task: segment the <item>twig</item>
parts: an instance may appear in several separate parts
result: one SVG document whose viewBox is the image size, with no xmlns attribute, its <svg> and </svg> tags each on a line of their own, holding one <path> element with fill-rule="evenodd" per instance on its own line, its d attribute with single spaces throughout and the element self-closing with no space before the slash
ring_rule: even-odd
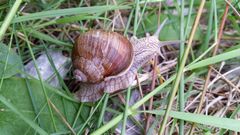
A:
<svg viewBox="0 0 240 135">
<path fill-rule="evenodd" d="M 227 72 L 221 75 L 223 76 L 227 76 L 229 74 L 238 70 L 240 71 L 240 67 L 237 67 L 233 69 L 228 71 L 229 72 Z M 217 76 L 219 77 L 215 77 L 208 85 L 208 88 L 212 85 L 219 79 L 221 78 L 221 76 Z"/>
<path fill-rule="evenodd" d="M 151 91 L 154 90 L 156 77 L 156 71 L 157 63 L 156 65 L 157 61 L 157 57 L 156 54 L 154 58 L 153 73 L 151 87 Z M 148 129 L 149 129 L 152 116 L 149 112 L 149 114 L 147 118 L 146 126 L 145 130 L 145 134 L 147 134 Z M 151 96 L 149 105 L 148 110 L 152 110 L 153 102 L 153 96 L 152 98 Z"/>
<path fill-rule="evenodd" d="M 143 97 L 143 93 L 141 85 L 138 74 L 137 73 L 136 78 L 139 89 L 141 97 L 142 99 Z M 145 111 L 146 109 L 145 104 L 143 104 L 144 118 L 147 119 L 147 116 Z"/>
<path fill-rule="evenodd" d="M 239 92 L 240 92 L 240 89 L 236 86 L 223 75 L 218 71 L 211 66 L 210 67 L 211 69 L 220 75 L 221 78 L 227 83 L 234 88 Z"/>
<path fill-rule="evenodd" d="M 123 104 L 126 104 L 125 100 L 122 94 L 123 93 L 118 93 L 117 95 L 120 100 Z"/>
</svg>

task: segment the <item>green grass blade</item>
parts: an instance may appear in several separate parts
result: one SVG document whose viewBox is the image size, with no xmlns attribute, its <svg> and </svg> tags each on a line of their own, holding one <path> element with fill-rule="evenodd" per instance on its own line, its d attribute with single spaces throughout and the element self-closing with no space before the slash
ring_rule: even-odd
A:
<svg viewBox="0 0 240 135">
<path fill-rule="evenodd" d="M 60 84 L 64 89 L 67 93 L 69 95 L 71 95 L 71 92 L 70 91 L 64 82 L 64 80 L 63 79 L 58 71 L 57 67 L 55 65 L 52 58 L 51 57 L 45 44 L 44 43 L 43 41 L 43 45 L 47 56 L 50 64 L 51 64 L 52 69 L 53 68 L 57 78 L 59 79 L 57 80 L 61 83 Z"/>
<path fill-rule="evenodd" d="M 77 113 L 73 123 L 72 128 L 74 128 L 76 124 L 81 112 L 84 105 L 84 103 L 80 103 L 82 104 L 80 105 Z"/>
<path fill-rule="evenodd" d="M 170 111 L 169 115 L 174 118 L 181 119 L 187 121 L 201 124 L 208 125 L 216 127 L 218 127 L 231 130 L 240 132 L 240 121 L 228 118 L 222 118 L 214 116 L 211 116 L 199 114 L 188 113 L 182 112 Z M 164 115 L 165 111 L 163 110 L 154 110 L 150 111 L 142 111 L 140 112 L 145 112 L 158 115 Z"/>
<path fill-rule="evenodd" d="M 185 72 L 187 70 L 191 70 L 202 67 L 210 65 L 223 61 L 230 59 L 235 58 L 240 56 L 240 48 L 238 49 L 236 49 L 232 51 L 227 52 L 217 55 L 214 56 L 200 61 L 195 63 L 196 64 L 191 64 L 186 67 L 185 70 L 186 68 Z"/>
<path fill-rule="evenodd" d="M 55 44 L 56 45 L 70 47 L 72 47 L 72 44 L 70 43 L 66 43 L 62 41 L 58 40 L 60 39 L 50 37 L 49 35 L 42 33 L 33 29 L 26 29 L 26 30 L 29 34 L 30 35 L 36 38 L 41 39 L 45 41 L 47 41 Z"/>
<path fill-rule="evenodd" d="M 139 0 L 135 0 L 135 11 L 134 24 L 134 30 L 133 35 L 136 36 L 138 24 L 138 20 L 139 10 L 140 6 L 139 5 Z"/>
<path fill-rule="evenodd" d="M 105 93 L 103 96 L 96 106 L 92 112 L 89 116 L 87 120 L 85 122 L 80 129 L 77 134 L 78 135 L 82 134 L 83 130 L 88 123 L 92 117 L 94 113 L 95 113 L 99 106 L 102 102 L 104 98 L 106 95 Z"/>
<path fill-rule="evenodd" d="M 100 116 L 98 120 L 97 128 L 99 128 L 101 125 L 103 121 L 103 119 L 106 109 L 109 97 L 109 93 L 107 93 L 105 98 L 104 101 L 101 111 Z"/>
<path fill-rule="evenodd" d="M 8 63 L 7 65 L 8 61 L 8 60 L 11 49 L 13 36 L 13 34 L 12 32 L 9 45 L 7 55 L 5 61 L 5 63 L 3 71 L 1 77 L 0 84 L 0 88 L 2 87 L 4 79 L 4 75 L 7 68 Z M 1 92 L 1 89 L 0 90 Z"/>
<path fill-rule="evenodd" d="M 123 121 L 121 133 L 121 135 L 125 135 L 126 130 L 126 126 L 128 115 L 128 110 L 130 97 L 131 91 L 131 87 L 129 87 L 127 91 L 127 95 L 126 98 L 127 96 L 126 101 L 125 108 L 124 112 Z"/>
<path fill-rule="evenodd" d="M 81 14 L 86 14 L 86 13 L 90 14 L 104 12 L 109 10 L 124 9 L 128 9 L 131 7 L 127 6 L 120 6 L 111 5 L 107 6 L 99 6 L 85 7 L 71 8 L 65 9 L 61 9 L 45 11 L 34 13 L 27 15 L 18 17 L 13 20 L 12 23 L 15 23 L 27 21 L 39 19 L 43 19 L 53 17 L 57 17 L 70 15 Z"/>
<path fill-rule="evenodd" d="M 128 18 L 128 21 L 124 31 L 124 36 L 127 36 L 127 34 L 129 30 L 130 24 L 133 16 L 134 10 L 132 10 Z"/>
<path fill-rule="evenodd" d="M 63 24 L 75 22 L 82 20 L 90 20 L 95 19 L 104 20 L 111 21 L 110 19 L 102 17 L 99 17 L 99 15 L 75 15 L 77 16 L 73 16 L 61 18 L 55 21 L 57 25 L 58 24 Z"/>
<path fill-rule="evenodd" d="M 214 11 L 213 13 L 214 9 L 214 1 L 212 1 L 211 4 L 210 9 L 210 13 L 208 19 L 208 23 L 207 32 L 205 36 L 204 43 L 202 44 L 200 49 L 203 51 L 207 50 L 208 48 L 209 43 L 211 36 L 213 21 L 213 15 Z"/>
<path fill-rule="evenodd" d="M 105 125 L 98 129 L 94 132 L 89 135 L 98 135 L 102 134 L 117 124 L 121 121 L 123 117 L 123 113 L 120 114 L 116 117 L 110 121 Z"/>
<path fill-rule="evenodd" d="M 17 11 L 17 10 L 19 7 L 22 1 L 23 0 L 16 0 L 12 8 L 11 9 L 3 22 L 3 23 L 0 29 L 0 42 L 2 40 L 8 27 L 11 23 L 11 22 L 15 15 Z"/>
</svg>

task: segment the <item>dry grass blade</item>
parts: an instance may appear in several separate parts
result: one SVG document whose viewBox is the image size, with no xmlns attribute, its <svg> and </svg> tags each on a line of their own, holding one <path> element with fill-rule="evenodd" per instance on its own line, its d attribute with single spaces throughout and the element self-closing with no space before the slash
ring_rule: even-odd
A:
<svg viewBox="0 0 240 135">
<path fill-rule="evenodd" d="M 157 67 L 156 69 L 157 65 L 157 56 L 155 56 L 154 59 L 153 70 L 152 75 L 153 73 L 152 77 L 151 90 L 154 90 L 155 86 L 156 76 L 156 71 Z M 149 129 L 152 118 L 152 116 L 150 113 L 147 117 L 146 125 L 145 132 L 146 134 L 148 130 Z M 151 97 L 150 100 L 149 107 L 148 105 L 148 110 L 152 110 L 153 106 L 153 97 Z"/>
<path fill-rule="evenodd" d="M 56 112 L 60 117 L 64 123 L 69 129 L 72 133 L 72 134 L 76 135 L 76 133 L 69 123 L 67 121 L 65 118 L 57 108 L 49 99 L 48 101 L 49 103 Z"/>
<path fill-rule="evenodd" d="M 227 83 L 238 91 L 240 92 L 240 89 L 236 86 L 223 75 L 213 67 L 211 65 L 210 68 L 214 71 L 219 75 L 220 75 L 221 78 Z"/>
</svg>

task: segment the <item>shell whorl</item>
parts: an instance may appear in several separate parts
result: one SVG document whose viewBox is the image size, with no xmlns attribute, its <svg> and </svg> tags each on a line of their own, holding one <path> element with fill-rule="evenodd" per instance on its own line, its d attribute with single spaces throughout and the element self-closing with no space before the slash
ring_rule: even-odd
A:
<svg viewBox="0 0 240 135">
<path fill-rule="evenodd" d="M 131 43 L 128 39 L 117 33 L 113 32 L 108 32 L 101 30 L 93 30 L 80 35 L 77 39 L 72 52 L 73 67 L 76 68 L 74 72 L 76 77 L 80 81 L 94 83 L 102 81 L 106 77 L 113 76 L 125 73 L 131 66 L 133 62 L 133 55 L 134 57 L 133 47 Z"/>
</svg>

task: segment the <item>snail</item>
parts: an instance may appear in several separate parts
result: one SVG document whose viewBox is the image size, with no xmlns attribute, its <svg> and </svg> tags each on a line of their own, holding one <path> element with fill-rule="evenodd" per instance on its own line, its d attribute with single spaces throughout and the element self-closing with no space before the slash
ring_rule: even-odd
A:
<svg viewBox="0 0 240 135">
<path fill-rule="evenodd" d="M 174 43 L 170 41 L 160 42 L 158 38 L 159 33 L 164 23 L 162 23 L 155 34 L 153 36 L 149 36 L 139 39 L 133 37 L 129 40 L 123 36 L 115 32 L 108 32 L 101 30 L 92 30 L 81 35 L 77 39 L 72 51 L 72 59 L 74 71 L 75 78 L 80 82 L 80 86 L 79 90 L 75 94 L 76 98 L 82 102 L 93 102 L 99 100 L 102 96 L 104 92 L 109 93 L 113 93 L 120 90 L 128 88 L 132 83 L 135 79 L 135 77 L 139 68 L 153 58 L 156 54 L 161 55 L 160 47 L 165 44 Z"/>
</svg>

